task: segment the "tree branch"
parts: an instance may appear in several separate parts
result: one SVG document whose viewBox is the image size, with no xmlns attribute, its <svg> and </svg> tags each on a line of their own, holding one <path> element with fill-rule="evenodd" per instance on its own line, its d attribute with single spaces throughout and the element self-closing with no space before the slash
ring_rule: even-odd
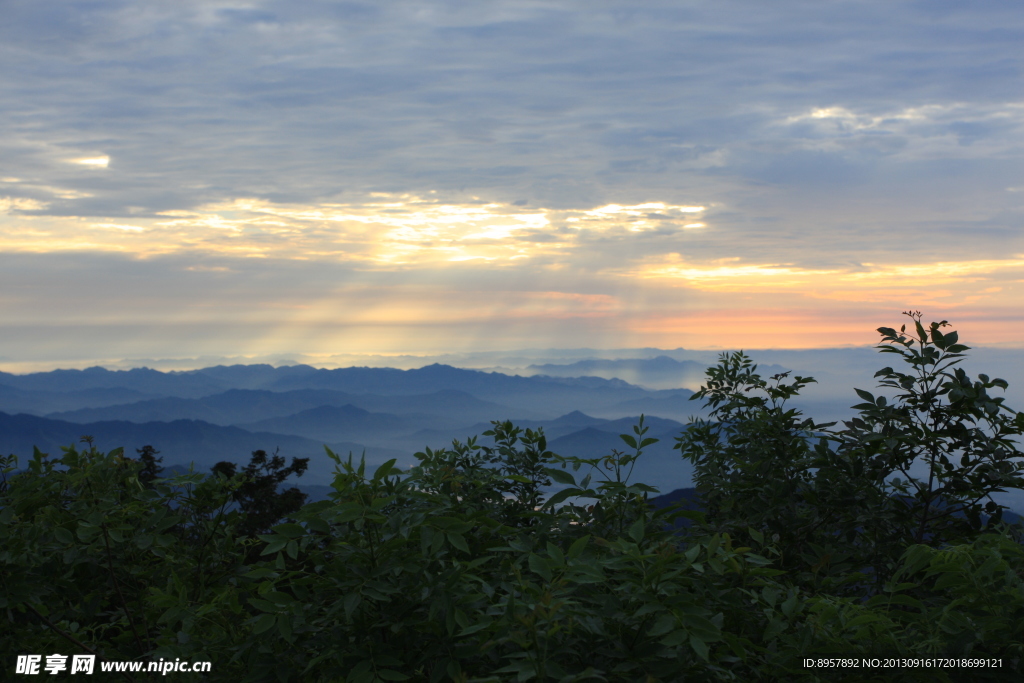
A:
<svg viewBox="0 0 1024 683">
<path fill-rule="evenodd" d="M 100 661 L 105 661 L 105 658 L 94 650 L 86 645 L 70 634 L 58 627 L 45 616 L 38 611 L 34 606 L 29 603 L 23 603 L 27 608 L 49 627 L 52 631 L 96 657 Z M 122 671 L 122 675 L 129 681 L 134 683 L 134 679 L 130 677 L 127 673 Z"/>
</svg>

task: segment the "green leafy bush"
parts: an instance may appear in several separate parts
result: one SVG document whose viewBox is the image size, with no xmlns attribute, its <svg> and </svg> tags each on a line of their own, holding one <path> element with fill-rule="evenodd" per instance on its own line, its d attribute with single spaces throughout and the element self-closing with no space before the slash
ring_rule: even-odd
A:
<svg viewBox="0 0 1024 683">
<path fill-rule="evenodd" d="M 923 327 L 920 313 L 911 312 L 912 331 L 880 328 L 882 352 L 899 355 L 909 368 L 905 373 L 887 367 L 876 373 L 881 387 L 897 392 L 892 400 L 856 388 L 863 402 L 852 407 L 859 412 L 840 429 L 805 418 L 784 404 L 814 379 L 798 377 L 786 384 L 787 373 L 763 380 L 744 353 L 723 354 L 720 364 L 708 370 L 708 383 L 693 397 L 707 400 L 712 420 L 696 420 L 675 445 L 695 465 L 695 482 L 707 506 L 707 529 L 749 538 L 750 528 L 775 541 L 778 566 L 799 573 L 805 585 L 829 584 L 833 590 L 861 592 L 867 580 L 878 590 L 891 577 L 905 549 L 912 544 L 942 545 L 972 541 L 984 528 L 996 528 L 1004 508 L 991 499 L 992 494 L 1024 486 L 1024 463 L 1013 439 L 1024 433 L 1024 417 L 987 392 L 993 388 L 1006 388 L 1006 382 L 983 375 L 973 382 L 958 365 L 968 347 L 958 343 L 957 332 L 943 333 L 946 321 Z"/>
</svg>

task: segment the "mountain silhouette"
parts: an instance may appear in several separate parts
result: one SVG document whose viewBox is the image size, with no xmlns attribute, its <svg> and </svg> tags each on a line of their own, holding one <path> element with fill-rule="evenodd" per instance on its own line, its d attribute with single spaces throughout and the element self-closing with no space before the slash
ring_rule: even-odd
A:
<svg viewBox="0 0 1024 683">
<path fill-rule="evenodd" d="M 387 413 L 373 413 L 349 404 L 340 407 L 324 405 L 282 417 L 276 417 L 238 425 L 252 431 L 266 431 L 285 434 L 297 434 L 309 438 L 327 441 L 361 439 L 368 436 L 378 438 L 384 435 L 409 430 L 412 424 L 410 419 Z M 430 422 L 430 417 L 416 422 Z"/>
<path fill-rule="evenodd" d="M 323 442 L 293 435 L 264 432 L 251 432 L 234 426 L 220 426 L 197 420 L 139 423 L 112 421 L 81 424 L 29 415 L 0 413 L 0 452 L 17 454 L 22 464 L 32 455 L 34 446 L 47 453 L 60 453 L 61 447 L 79 444 L 82 436 L 91 435 L 97 447 L 104 451 L 123 446 L 126 457 L 133 457 L 137 448 L 150 444 L 160 452 L 164 466 L 194 464 L 196 469 L 206 471 L 217 462 L 226 460 L 242 464 L 248 463 L 252 451 L 263 450 L 270 452 L 280 449 L 280 455 L 287 457 L 310 457 L 310 465 L 303 482 L 326 484 L 332 480 L 333 463 L 326 456 Z M 365 451 L 369 462 L 382 462 L 390 458 L 397 458 L 406 466 L 414 459 L 403 452 L 346 441 L 327 443 L 337 454 L 346 456 L 352 451 L 357 458 Z"/>
</svg>

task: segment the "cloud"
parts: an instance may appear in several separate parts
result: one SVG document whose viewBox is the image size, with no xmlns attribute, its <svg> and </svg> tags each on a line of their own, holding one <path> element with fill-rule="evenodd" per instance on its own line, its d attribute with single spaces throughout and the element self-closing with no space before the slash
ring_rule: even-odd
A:
<svg viewBox="0 0 1024 683">
<path fill-rule="evenodd" d="M 108 156 L 97 156 L 91 157 L 79 158 L 70 160 L 70 163 L 77 164 L 91 168 L 106 169 L 109 165 L 110 160 Z"/>
<path fill-rule="evenodd" d="M 157 309 L 183 320 L 208 309 L 213 326 L 233 304 L 203 299 L 202 282 L 250 314 L 308 304 L 304 316 L 351 315 L 356 321 L 457 320 L 456 305 L 475 306 L 480 318 L 536 319 L 512 336 L 526 339 L 557 315 L 576 322 L 550 328 L 552 340 L 605 328 L 601 335 L 632 335 L 632 309 L 657 320 L 684 320 L 713 306 L 750 315 L 751 303 L 781 297 L 780 313 L 865 303 L 889 309 L 902 297 L 995 311 L 1015 301 L 1018 255 L 1023 253 L 1024 102 L 1019 85 L 1024 18 L 1016 3 L 773 2 L 636 2 L 401 0 L 386 3 L 261 0 L 184 0 L 174 3 L 90 2 L 5 2 L 0 50 L 0 251 L 34 260 L 56 284 L 9 305 L 28 326 L 34 310 L 77 316 L 45 296 L 76 295 L 64 254 L 91 269 L 116 259 L 123 285 L 99 289 L 123 304 L 124 316 L 148 309 L 120 293 L 141 263 L 167 275 Z M 325 273 L 337 273 L 377 307 L 374 315 L 332 309 L 314 293 L 337 291 Z M 80 280 L 116 282 L 76 267 Z"/>
<path fill-rule="evenodd" d="M 734 3 L 700 4 L 688 10 L 650 1 L 628 13 L 601 3 L 583 12 L 576 3 L 501 2 L 478 8 L 460 2 L 390 3 L 384 8 L 351 3 L 340 9 L 321 3 L 180 3 L 160 7 L 101 1 L 88 6 L 68 5 L 57 19 L 15 2 L 5 38 L 11 64 L 3 85 L 12 95 L 5 138 L 43 144 L 32 159 L 47 168 L 52 154 L 104 145 L 120 166 L 102 185 L 104 195 L 74 206 L 105 214 L 139 203 L 161 211 L 254 194 L 279 201 L 314 202 L 336 197 L 339 191 L 487 192 L 498 201 L 528 194 L 548 205 L 631 202 L 642 187 L 659 191 L 702 180 L 693 173 L 712 163 L 729 175 L 728 158 L 789 137 L 777 124 L 825 111 L 835 114 L 812 122 L 888 131 L 883 122 L 934 110 L 946 112 L 947 129 L 988 121 L 1018 96 L 1012 75 L 992 66 L 1001 48 L 1012 48 L 1020 20 L 996 4 L 969 18 L 960 14 L 923 18 L 921 9 L 884 3 L 830 4 L 819 8 L 783 3 L 736 13 Z M 953 135 L 958 138 L 1021 132 L 1015 126 Z M 910 137 L 933 137 L 922 129 Z"/>
<path fill-rule="evenodd" d="M 204 205 L 192 210 L 165 211 L 150 217 L 127 217 L 114 220 L 81 219 L 70 224 L 41 215 L 40 204 L 27 199 L 7 200 L 7 210 L 22 213 L 20 223 L 36 229 L 0 232 L 0 244 L 8 251 L 51 251 L 94 249 L 131 252 L 140 256 L 195 251 L 237 256 L 332 260 L 361 263 L 364 267 L 454 262 L 475 259 L 498 262 L 569 254 L 586 242 L 627 242 L 635 232 L 666 236 L 707 226 L 692 221 L 706 213 L 708 207 L 651 202 L 634 205 L 611 204 L 594 208 L 574 209 L 531 208 L 478 200 L 462 204 L 405 194 L 375 193 L 364 202 L 309 205 L 281 204 L 253 198 Z M 138 233 L 127 237 L 115 231 Z"/>
</svg>

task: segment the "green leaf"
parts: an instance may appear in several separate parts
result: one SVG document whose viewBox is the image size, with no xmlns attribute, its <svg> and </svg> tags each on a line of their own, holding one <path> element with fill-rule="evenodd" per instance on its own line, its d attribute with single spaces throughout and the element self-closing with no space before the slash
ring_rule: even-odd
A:
<svg viewBox="0 0 1024 683">
<path fill-rule="evenodd" d="M 568 551 L 567 555 L 570 560 L 579 557 L 584 551 L 588 544 L 591 537 L 589 534 L 580 538 L 573 542 Z"/>
<path fill-rule="evenodd" d="M 244 574 L 245 578 L 254 579 L 254 580 L 277 576 L 276 572 L 268 568 L 262 567 L 258 567 Z"/>
<path fill-rule="evenodd" d="M 709 558 L 713 556 L 718 549 L 720 545 L 722 537 L 716 533 L 707 539 L 705 545 Z"/>
<path fill-rule="evenodd" d="M 788 618 L 792 616 L 797 607 L 799 602 L 799 595 L 795 592 L 781 604 L 782 614 Z"/>
<path fill-rule="evenodd" d="M 652 637 L 658 637 L 666 634 L 673 630 L 677 624 L 677 620 L 674 614 L 668 613 L 660 616 L 655 622 L 647 634 Z"/>
<path fill-rule="evenodd" d="M 556 567 L 564 567 L 565 563 L 565 557 L 561 549 L 551 542 L 546 542 L 546 548 L 549 557 Z"/>
<path fill-rule="evenodd" d="M 176 606 L 172 606 L 165 611 L 158 619 L 158 623 L 174 624 L 185 611 Z"/>
<path fill-rule="evenodd" d="M 363 514 L 363 510 L 360 505 L 351 503 L 337 507 L 333 521 L 337 523 L 346 523 L 360 518 Z"/>
<path fill-rule="evenodd" d="M 551 568 L 546 560 L 540 556 L 532 553 L 528 557 L 528 563 L 530 570 L 544 578 L 549 584 L 552 580 L 553 576 Z"/>
<path fill-rule="evenodd" d="M 559 468 L 545 468 L 544 471 L 551 479 L 560 484 L 567 484 L 573 486 L 577 485 L 576 484 L 575 480 L 571 473 Z"/>
<path fill-rule="evenodd" d="M 372 670 L 374 665 L 372 660 L 364 660 L 357 663 L 351 670 L 346 678 L 346 683 L 373 683 L 376 679 Z"/>
<path fill-rule="evenodd" d="M 709 641 L 719 640 L 720 636 L 720 630 L 712 621 L 698 614 L 688 614 L 684 613 L 681 618 L 682 624 L 687 627 L 690 631 L 699 633 L 704 640 Z"/>
<path fill-rule="evenodd" d="M 292 624 L 290 615 L 286 614 L 279 614 L 276 622 L 278 630 L 284 639 L 290 641 L 292 637 Z"/>
<path fill-rule="evenodd" d="M 855 388 L 854 390 L 860 398 L 870 403 L 874 404 L 875 398 L 871 393 L 858 388 Z"/>
<path fill-rule="evenodd" d="M 69 545 L 75 543 L 74 535 L 66 529 L 62 527 L 56 527 L 54 530 L 54 535 L 59 542 Z"/>
<path fill-rule="evenodd" d="M 279 605 L 278 605 L 271 601 L 255 598 L 250 598 L 249 603 L 254 607 L 262 611 L 276 613 L 280 611 Z"/>
<path fill-rule="evenodd" d="M 467 636 L 482 630 L 489 627 L 490 624 L 486 623 L 477 623 L 464 628 L 461 632 L 457 634 L 457 637 L 462 637 Z"/>
<path fill-rule="evenodd" d="M 709 649 L 706 643 L 695 635 L 691 635 L 690 640 L 690 644 L 693 649 L 702 660 L 709 661 Z"/>
<path fill-rule="evenodd" d="M 562 502 L 567 499 L 585 493 L 581 489 L 575 488 L 568 488 L 557 492 L 547 499 L 545 505 L 550 507 Z"/>
<path fill-rule="evenodd" d="M 284 548 L 289 541 L 287 538 L 277 538 L 268 544 L 261 553 L 261 556 L 273 554 L 278 552 Z"/>
<path fill-rule="evenodd" d="M 298 538 L 305 534 L 305 530 L 301 525 L 294 523 L 284 523 L 272 527 L 272 531 L 290 538 Z"/>
<path fill-rule="evenodd" d="M 378 512 L 394 501 L 394 496 L 384 496 L 382 497 L 377 497 L 372 500 L 370 505 L 370 509 L 375 512 Z"/>
<path fill-rule="evenodd" d="M 438 529 L 442 529 L 459 533 L 464 533 L 472 528 L 472 524 L 464 520 L 457 517 L 447 516 L 436 516 L 430 518 L 430 524 Z"/>
<path fill-rule="evenodd" d="M 362 600 L 361 595 L 357 592 L 353 591 L 346 596 L 343 601 L 343 605 L 346 617 L 346 619 L 351 619 L 354 612 L 361 602 Z"/>
<path fill-rule="evenodd" d="M 695 562 L 699 554 L 701 549 L 699 545 L 694 544 L 683 553 L 686 560 L 690 563 Z"/>
<path fill-rule="evenodd" d="M 266 632 L 275 625 L 277 618 L 275 614 L 269 613 L 264 613 L 258 618 L 253 627 L 253 633 L 257 635 Z"/>
<path fill-rule="evenodd" d="M 435 534 L 431 543 L 430 552 L 431 554 L 436 556 L 442 551 L 446 537 L 444 533 Z"/>
<path fill-rule="evenodd" d="M 330 533 L 331 529 L 330 524 L 323 519 L 318 517 L 313 517 L 308 519 L 306 523 L 312 531 L 325 534 Z"/>
<path fill-rule="evenodd" d="M 632 448 L 637 449 L 637 442 L 635 438 L 631 435 L 625 434 L 620 434 L 620 439 L 622 439 L 626 444 Z"/>
<path fill-rule="evenodd" d="M 397 459 L 391 459 L 379 466 L 375 471 L 372 478 L 374 481 L 378 481 L 391 474 Z"/>
<path fill-rule="evenodd" d="M 452 546 L 466 553 L 471 552 L 463 536 L 453 532 L 447 532 L 447 537 Z"/>
<path fill-rule="evenodd" d="M 888 603 L 910 607 L 921 610 L 925 607 L 922 602 L 910 596 L 901 594 L 893 594 L 895 595 L 885 596 L 880 595 L 875 597 L 883 598 L 887 598 L 879 601 L 880 604 L 884 604 Z"/>
<path fill-rule="evenodd" d="M 389 669 L 378 669 L 375 674 L 380 678 L 387 681 L 401 681 L 408 680 L 409 677 L 396 671 Z"/>
<path fill-rule="evenodd" d="M 689 634 L 685 629 L 677 629 L 667 635 L 658 642 L 667 647 L 673 648 L 686 641 Z"/>
<path fill-rule="evenodd" d="M 645 519 L 639 519 L 632 524 L 628 532 L 629 535 L 637 544 L 643 539 L 645 531 Z"/>
</svg>

